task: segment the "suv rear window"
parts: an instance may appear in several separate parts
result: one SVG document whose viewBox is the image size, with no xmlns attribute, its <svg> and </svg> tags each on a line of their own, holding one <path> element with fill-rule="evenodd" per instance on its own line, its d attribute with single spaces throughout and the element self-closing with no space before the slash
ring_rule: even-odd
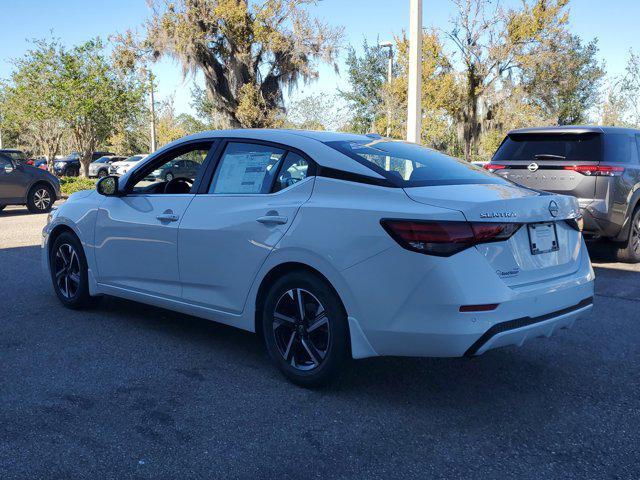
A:
<svg viewBox="0 0 640 480">
<path fill-rule="evenodd" d="M 507 137 L 493 157 L 493 161 L 525 160 L 530 161 L 602 161 L 602 135 L 598 133 L 587 133 L 585 134 L 512 134 Z"/>
<path fill-rule="evenodd" d="M 443 154 L 435 150 L 410 143 L 383 139 L 373 140 L 341 141 L 327 142 L 327 145 L 357 161 L 386 178 L 393 186 L 400 187 L 469 184 L 509 184 L 509 182 L 467 162 Z"/>
</svg>

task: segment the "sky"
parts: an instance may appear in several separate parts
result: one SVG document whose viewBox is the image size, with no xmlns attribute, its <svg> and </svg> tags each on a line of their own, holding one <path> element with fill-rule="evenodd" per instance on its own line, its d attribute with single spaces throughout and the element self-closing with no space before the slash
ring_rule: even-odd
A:
<svg viewBox="0 0 640 480">
<path fill-rule="evenodd" d="M 29 40 L 54 36 L 60 39 L 66 45 L 73 45 L 97 36 L 107 39 L 110 35 L 130 29 L 142 31 L 143 22 L 151 15 L 146 0 L 0 0 L 0 11 L 4 13 L 0 32 L 0 78 L 7 78 L 13 69 L 11 59 L 21 57 L 30 46 Z M 640 38 L 637 33 L 640 14 L 640 0 L 570 0 L 570 29 L 586 41 L 598 38 L 600 59 L 605 62 L 608 75 L 623 74 L 629 50 L 633 48 L 640 53 Z M 371 43 L 392 39 L 394 35 L 408 29 L 409 0 L 323 0 L 309 10 L 313 15 L 330 24 L 344 27 L 345 44 L 353 44 L 358 50 L 365 38 Z M 158 82 L 158 98 L 162 100 L 173 96 L 176 112 L 194 113 L 190 106 L 191 90 L 194 81 L 202 84 L 202 78 L 183 77 L 180 65 L 169 59 L 164 59 L 152 66 Z M 299 85 L 291 95 L 295 98 L 311 93 L 331 94 L 346 87 L 345 73 L 335 74 L 332 67 L 320 66 L 318 80 L 309 85 Z M 423 0 L 423 26 L 428 29 L 450 30 L 453 7 L 451 0 Z M 340 71 L 344 73 L 344 51 L 339 59 Z M 506 4 L 516 4 L 521 0 L 502 0 Z"/>
</svg>

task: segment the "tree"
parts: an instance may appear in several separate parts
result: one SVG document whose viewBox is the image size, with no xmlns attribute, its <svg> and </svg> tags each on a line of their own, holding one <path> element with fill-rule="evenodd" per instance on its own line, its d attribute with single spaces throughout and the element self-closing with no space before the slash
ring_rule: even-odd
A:
<svg viewBox="0 0 640 480">
<path fill-rule="evenodd" d="M 598 104 L 600 92 L 600 85 L 605 73 L 597 58 L 598 49 L 596 40 L 584 44 L 578 36 L 562 31 L 543 43 L 537 54 L 523 62 L 522 73 L 522 82 L 530 100 L 539 106 L 544 115 L 550 123 L 561 125 L 587 123 L 588 115 L 593 106 Z"/>
<path fill-rule="evenodd" d="M 287 116 L 284 125 L 287 128 L 310 130 L 320 130 L 339 131 L 348 128 L 348 120 L 347 109 L 339 96 L 323 93 L 317 93 L 304 96 L 293 101 L 287 108 Z"/>
<path fill-rule="evenodd" d="M 346 61 L 349 90 L 340 92 L 341 97 L 346 101 L 352 116 L 349 129 L 356 133 L 368 133 L 375 130 L 376 120 L 382 115 L 383 93 L 382 88 L 386 81 L 387 69 L 387 56 L 384 50 L 375 45 L 370 46 L 365 38 L 363 42 L 363 53 L 359 56 L 351 45 L 348 49 Z"/>
<path fill-rule="evenodd" d="M 459 107 L 459 97 L 455 73 L 437 32 L 434 31 L 423 35 L 422 54 L 422 95 L 421 100 L 423 120 L 422 125 L 421 142 L 435 148 L 455 153 L 455 132 L 451 119 Z M 406 138 L 407 93 L 408 85 L 408 58 L 409 42 L 404 32 L 395 38 L 397 63 L 396 74 L 390 83 L 385 83 L 382 90 L 383 104 L 379 106 L 379 113 L 377 119 L 377 129 L 382 132 L 386 127 L 388 111 L 391 115 L 391 136 L 397 138 Z"/>
<path fill-rule="evenodd" d="M 137 115 L 142 107 L 143 90 L 141 82 L 131 73 L 120 71 L 112 65 L 104 54 L 102 42 L 96 39 L 62 52 L 61 56 L 65 110 L 63 118 L 70 129 L 74 145 L 80 155 L 81 175 L 87 176 L 92 154 L 99 145 L 106 143 L 118 127 Z"/>
<path fill-rule="evenodd" d="M 626 100 L 623 115 L 629 123 L 635 126 L 640 126 L 640 56 L 633 51 L 630 51 L 625 74 L 623 78 L 620 90 Z"/>
<path fill-rule="evenodd" d="M 34 48 L 29 50 L 23 58 L 15 61 L 15 68 L 3 90 L 2 107 L 2 117 L 3 127 L 16 133 L 18 140 L 26 144 L 31 151 L 45 156 L 51 169 L 54 157 L 59 153 L 66 126 L 63 120 L 63 114 L 65 107 L 63 68 L 61 57 L 62 48 L 57 41 L 38 40 L 34 42 Z"/>
<path fill-rule="evenodd" d="M 499 5 L 492 9 L 492 0 L 454 0 L 457 10 L 454 27 L 448 35 L 459 53 L 463 68 L 462 77 L 462 100 L 460 108 L 456 115 L 456 120 L 460 125 L 460 136 L 464 146 L 464 154 L 468 161 L 477 153 L 478 140 L 487 122 L 491 120 L 494 113 L 495 106 L 505 98 L 500 92 L 500 83 L 516 74 L 519 67 L 533 56 L 539 54 L 544 41 L 562 29 L 567 22 L 567 14 L 565 10 L 568 0 L 524 0 L 520 9 L 502 9 Z"/>
<path fill-rule="evenodd" d="M 146 39 L 141 42 L 133 42 L 130 35 L 121 36 L 120 51 L 127 52 L 133 48 L 150 54 L 155 59 L 167 54 L 181 62 L 184 73 L 200 71 L 204 74 L 206 99 L 218 116 L 222 127 L 265 127 L 278 123 L 283 109 L 283 88 L 296 86 L 298 80 L 309 81 L 317 77 L 316 62 L 321 61 L 335 65 L 337 50 L 343 30 L 332 28 L 309 16 L 305 8 L 316 0 L 266 0 L 259 4 L 245 0 L 157 0 L 153 5 L 153 17 L 146 23 Z M 129 54 L 122 57 L 134 62 L 138 56 Z"/>
</svg>

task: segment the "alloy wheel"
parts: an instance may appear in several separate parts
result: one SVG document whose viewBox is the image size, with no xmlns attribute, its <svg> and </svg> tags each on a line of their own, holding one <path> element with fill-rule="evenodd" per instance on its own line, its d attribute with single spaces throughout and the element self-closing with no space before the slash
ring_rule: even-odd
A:
<svg viewBox="0 0 640 480">
<path fill-rule="evenodd" d="M 630 240 L 632 249 L 636 255 L 640 255 L 640 215 L 638 215 L 635 221 L 632 225 L 632 229 L 631 236 Z"/>
<path fill-rule="evenodd" d="M 277 302 L 273 316 L 273 327 L 277 348 L 283 359 L 294 368 L 307 371 L 319 367 L 326 358 L 330 345 L 330 324 L 324 306 L 315 296 L 306 290 L 298 288 L 293 288 L 284 293 Z"/>
<path fill-rule="evenodd" d="M 61 294 L 67 299 L 73 298 L 77 293 L 80 286 L 80 261 L 75 249 L 69 243 L 64 243 L 59 246 L 55 255 L 55 278 L 56 284 Z"/>
<path fill-rule="evenodd" d="M 38 210 L 46 210 L 51 203 L 51 195 L 47 188 L 42 188 L 35 191 L 34 196 L 34 204 Z"/>
</svg>

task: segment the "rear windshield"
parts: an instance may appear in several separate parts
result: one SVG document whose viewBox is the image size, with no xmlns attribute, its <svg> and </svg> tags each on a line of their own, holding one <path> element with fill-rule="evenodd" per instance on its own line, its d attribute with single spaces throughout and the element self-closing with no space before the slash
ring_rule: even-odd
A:
<svg viewBox="0 0 640 480">
<path fill-rule="evenodd" d="M 493 158 L 494 161 L 522 160 L 531 161 L 600 161 L 602 157 L 602 135 L 598 133 L 582 134 L 513 134 L 508 136 L 499 148 Z"/>
<path fill-rule="evenodd" d="M 508 184 L 509 182 L 501 178 L 467 162 L 445 155 L 435 150 L 410 143 L 380 139 L 371 140 L 326 142 L 330 146 L 383 176 L 395 186 L 404 187 L 467 184 Z"/>
</svg>

